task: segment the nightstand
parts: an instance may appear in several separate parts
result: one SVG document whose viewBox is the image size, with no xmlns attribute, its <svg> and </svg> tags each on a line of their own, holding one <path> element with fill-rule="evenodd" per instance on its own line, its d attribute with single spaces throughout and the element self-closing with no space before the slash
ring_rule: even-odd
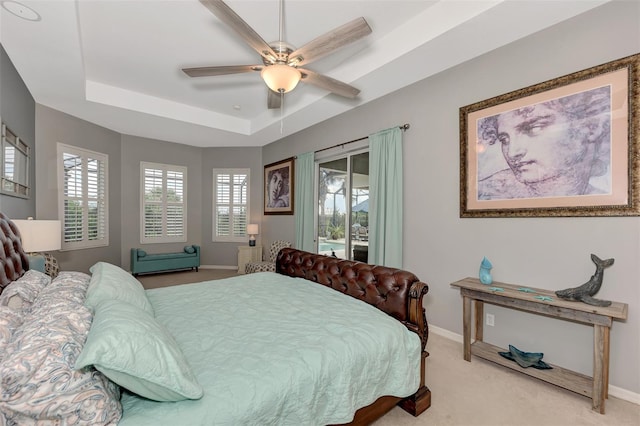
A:
<svg viewBox="0 0 640 426">
<path fill-rule="evenodd" d="M 256 262 L 262 260 L 262 245 L 257 245 L 255 246 L 238 246 L 238 274 L 245 274 L 245 265 L 250 262 Z"/>
</svg>

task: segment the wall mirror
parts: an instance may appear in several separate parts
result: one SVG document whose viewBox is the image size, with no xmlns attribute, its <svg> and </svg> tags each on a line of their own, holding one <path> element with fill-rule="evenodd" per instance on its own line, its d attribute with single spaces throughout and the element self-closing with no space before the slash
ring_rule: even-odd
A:
<svg viewBox="0 0 640 426">
<path fill-rule="evenodd" d="M 2 122 L 2 136 L 0 158 L 1 162 L 0 177 L 0 193 L 23 198 L 28 198 L 30 190 L 29 181 L 30 147 L 18 137 Z"/>
</svg>

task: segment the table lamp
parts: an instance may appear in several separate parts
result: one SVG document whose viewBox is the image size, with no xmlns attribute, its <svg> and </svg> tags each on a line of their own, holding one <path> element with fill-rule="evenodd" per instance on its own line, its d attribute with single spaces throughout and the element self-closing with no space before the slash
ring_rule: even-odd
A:
<svg viewBox="0 0 640 426">
<path fill-rule="evenodd" d="M 253 246 L 252 247 L 256 245 L 256 240 L 255 236 L 259 234 L 259 225 L 257 224 L 249 224 L 247 227 L 247 234 L 250 236 L 249 241 L 249 246 Z"/>
<path fill-rule="evenodd" d="M 58 250 L 61 248 L 61 221 L 57 220 L 35 220 L 31 217 L 26 220 L 13 220 L 20 233 L 23 249 L 28 255 L 31 269 L 39 270 L 53 277 L 58 274 L 58 265 L 56 259 L 45 251 Z"/>
</svg>

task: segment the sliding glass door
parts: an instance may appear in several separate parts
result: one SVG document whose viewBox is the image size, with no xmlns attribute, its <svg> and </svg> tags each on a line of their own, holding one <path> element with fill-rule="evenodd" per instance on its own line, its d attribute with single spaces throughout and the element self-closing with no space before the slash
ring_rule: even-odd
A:
<svg viewBox="0 0 640 426">
<path fill-rule="evenodd" d="M 367 262 L 368 238 L 369 163 L 369 151 L 359 151 L 328 159 L 320 160 L 317 164 L 317 183 L 318 205 L 316 222 L 317 226 L 317 252 L 345 259 L 353 259 Z"/>
</svg>

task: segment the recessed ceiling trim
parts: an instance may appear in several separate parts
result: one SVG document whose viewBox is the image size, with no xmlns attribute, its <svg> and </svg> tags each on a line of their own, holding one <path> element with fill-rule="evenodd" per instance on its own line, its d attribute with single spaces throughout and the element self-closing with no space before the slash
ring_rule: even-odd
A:
<svg viewBox="0 0 640 426">
<path fill-rule="evenodd" d="M 85 84 L 85 94 L 86 100 L 111 106 L 185 122 L 245 135 L 250 135 L 250 122 L 233 116 L 217 113 L 204 109 L 148 95 L 95 81 L 87 80 Z"/>
<path fill-rule="evenodd" d="M 590 0 L 551 2 L 535 0 L 423 0 L 381 0 L 377 2 L 345 1 L 341 7 L 351 8 L 353 16 L 366 16 L 378 36 L 342 57 L 340 53 L 318 65 L 320 72 L 363 89 L 358 99 L 346 101 L 309 86 L 290 95 L 283 111 L 254 107 L 256 98 L 261 106 L 267 89 L 256 79 L 230 79 L 185 86 L 184 77 L 174 70 L 176 63 L 193 63 L 210 54 L 200 52 L 198 40 L 227 40 L 227 34 L 221 34 L 211 20 L 203 20 L 202 5 L 192 1 L 26 0 L 16 0 L 36 7 L 42 19 L 36 26 L 1 9 L 2 45 L 37 103 L 124 134 L 198 146 L 262 146 L 378 98 L 399 89 L 612 0 Z M 331 10 L 333 2 L 311 1 L 291 1 L 290 26 L 296 24 L 308 34 L 307 26 L 316 22 L 318 15 Z M 264 10 L 247 4 L 276 3 L 272 0 L 256 2 L 228 1 L 244 9 L 240 13 L 257 26 L 265 22 Z M 232 43 L 220 42 L 215 45 L 217 57 L 248 64 L 238 50 Z M 191 23 L 166 38 L 164 29 L 174 22 Z M 382 32 L 389 11 L 401 16 L 387 32 Z M 118 21 L 118 30 L 96 24 Z M 148 1 L 154 2 L 153 20 L 148 13 Z M 260 27 L 266 35 L 276 24 Z M 0 6 L 15 0 L 0 0 Z M 232 105 L 241 105 L 241 111 L 232 109 Z M 321 25 L 313 33 L 323 34 Z M 85 66 L 91 54 L 91 67 Z M 411 9 L 413 13 L 398 13 Z"/>
</svg>

